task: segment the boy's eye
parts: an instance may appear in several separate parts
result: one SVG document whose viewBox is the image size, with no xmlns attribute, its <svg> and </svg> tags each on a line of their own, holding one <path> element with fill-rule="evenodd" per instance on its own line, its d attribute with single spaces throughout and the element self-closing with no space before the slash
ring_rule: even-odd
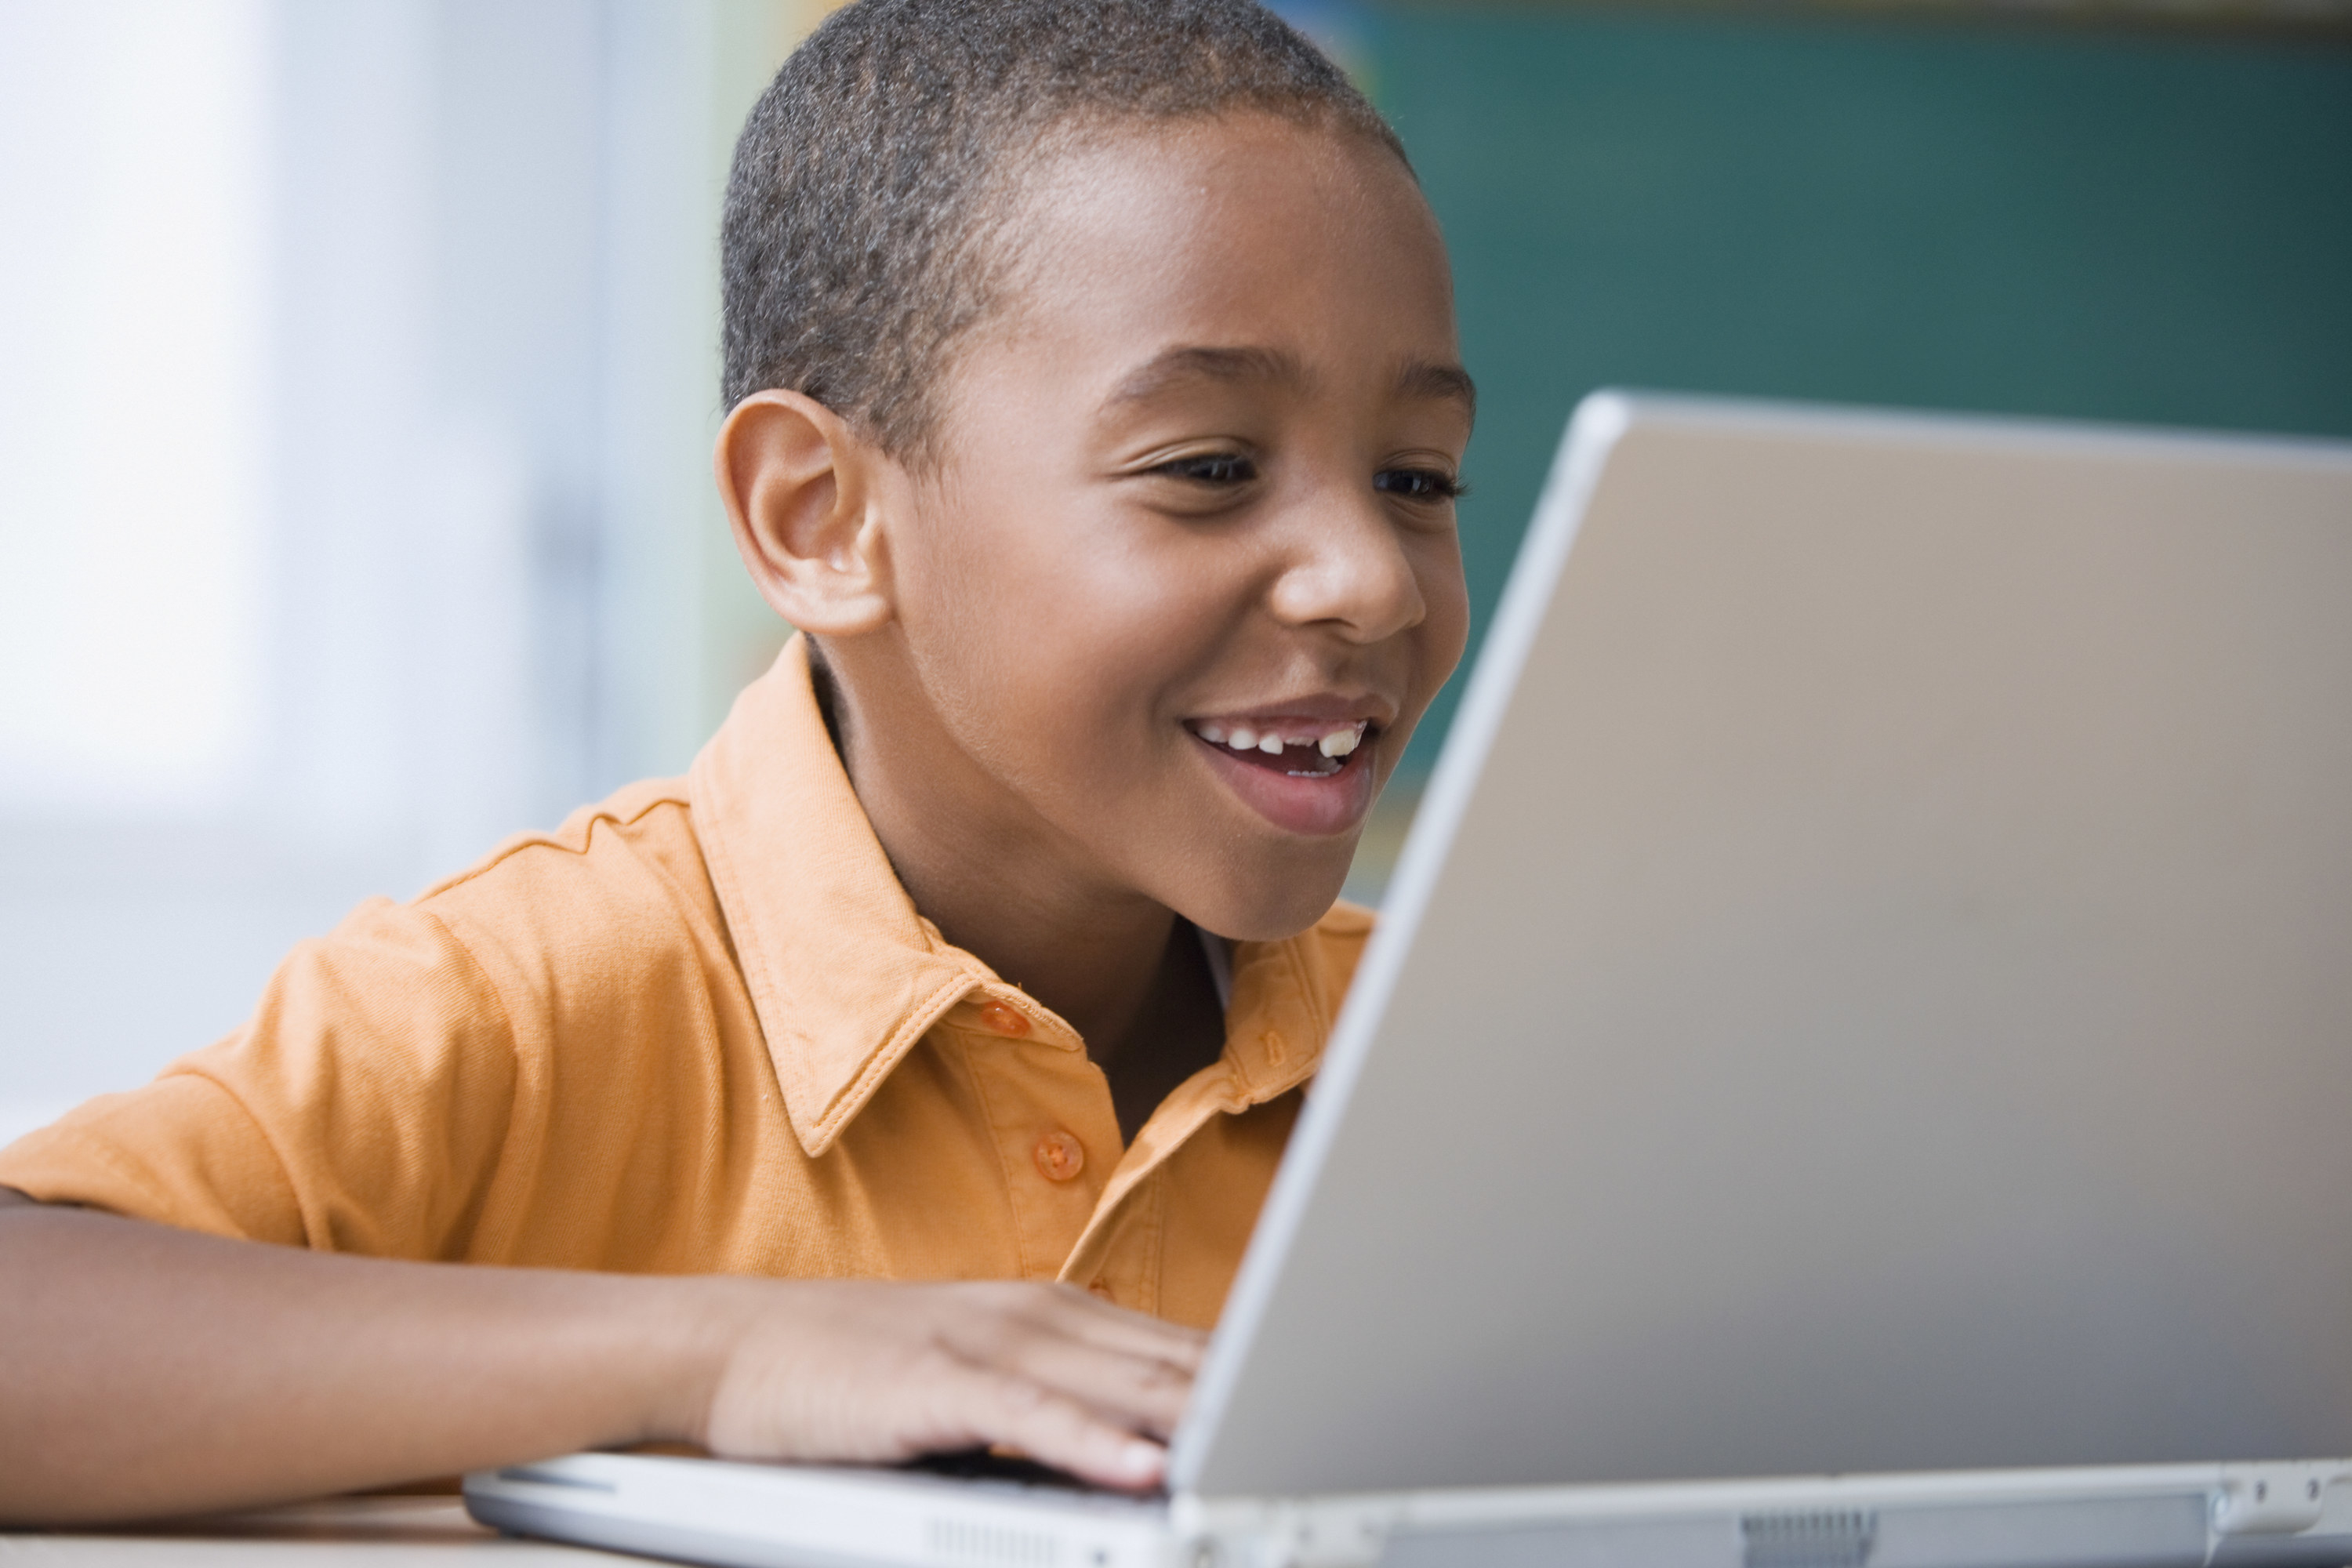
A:
<svg viewBox="0 0 2352 1568">
<path fill-rule="evenodd" d="M 1156 466 L 1152 471 L 1179 479 L 1213 485 L 1230 485 L 1246 482 L 1257 478 L 1257 470 L 1253 459 L 1235 454 L 1218 453 L 1184 457 Z"/>
<path fill-rule="evenodd" d="M 1421 468 L 1385 469 L 1374 477 L 1375 490 L 1419 500 L 1454 500 L 1466 493 L 1466 487 L 1452 476 L 1440 470 Z"/>
</svg>

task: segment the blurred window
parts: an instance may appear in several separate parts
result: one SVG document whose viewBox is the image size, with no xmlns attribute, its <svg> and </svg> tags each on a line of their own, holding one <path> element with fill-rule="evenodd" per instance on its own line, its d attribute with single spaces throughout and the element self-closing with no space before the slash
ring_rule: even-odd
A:
<svg viewBox="0 0 2352 1568">
<path fill-rule="evenodd" d="M 232 793 L 250 763 L 259 722 L 266 21 L 258 0 L 8 0 L 0 5 L 0 813 L 47 816 L 210 810 Z"/>
</svg>

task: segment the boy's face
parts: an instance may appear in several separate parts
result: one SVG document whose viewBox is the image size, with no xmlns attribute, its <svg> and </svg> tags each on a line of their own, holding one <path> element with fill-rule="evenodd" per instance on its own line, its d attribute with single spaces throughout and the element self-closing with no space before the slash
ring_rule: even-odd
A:
<svg viewBox="0 0 2352 1568">
<path fill-rule="evenodd" d="M 938 725 L 937 736 L 887 751 L 919 756 L 955 796 L 954 828 L 1016 851 L 1037 874 L 1145 896 L 1229 937 L 1272 938 L 1303 930 L 1337 897 L 1365 816 L 1418 719 L 1464 652 L 1468 616 L 1452 495 L 1472 425 L 1444 248 L 1425 201 L 1391 153 L 1359 141 L 1250 114 L 1169 128 L 1117 128 L 1057 156 L 1035 177 L 1010 240 L 1016 257 L 1003 303 L 959 356 L 941 406 L 934 463 L 903 477 L 911 524 L 891 533 L 891 663 L 924 700 L 893 708 L 890 722 Z"/>
</svg>

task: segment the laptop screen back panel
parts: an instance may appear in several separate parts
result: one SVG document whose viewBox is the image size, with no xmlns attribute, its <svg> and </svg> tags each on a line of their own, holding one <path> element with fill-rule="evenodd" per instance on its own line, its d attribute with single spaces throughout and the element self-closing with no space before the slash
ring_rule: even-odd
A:
<svg viewBox="0 0 2352 1568">
<path fill-rule="evenodd" d="M 1175 1460 L 1175 1486 L 1209 1496 L 2193 1460 L 2352 1453 L 2352 447 L 2197 440 L 1610 397 L 1587 404 L 1528 543 L 1229 1310 Z"/>
</svg>

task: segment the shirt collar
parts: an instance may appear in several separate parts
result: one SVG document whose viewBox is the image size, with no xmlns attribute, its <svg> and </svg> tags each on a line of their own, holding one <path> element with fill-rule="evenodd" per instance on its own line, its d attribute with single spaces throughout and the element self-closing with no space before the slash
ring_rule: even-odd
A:
<svg viewBox="0 0 2352 1568">
<path fill-rule="evenodd" d="M 842 766 L 816 701 L 804 639 L 793 636 L 769 672 L 746 689 L 688 774 L 695 828 L 795 1134 L 812 1157 L 825 1152 L 900 1060 L 949 1010 L 978 991 L 1017 1005 L 1037 1024 L 1035 1037 L 1077 1051 L 1084 1045 L 1064 1022 L 937 932 L 900 886 Z M 1224 1110 L 1256 1103 L 1305 1081 L 1320 1055 L 1345 977 L 1332 974 L 1312 931 L 1276 943 L 1241 943 L 1234 952 L 1224 1066 L 1230 1074 Z"/>
</svg>

